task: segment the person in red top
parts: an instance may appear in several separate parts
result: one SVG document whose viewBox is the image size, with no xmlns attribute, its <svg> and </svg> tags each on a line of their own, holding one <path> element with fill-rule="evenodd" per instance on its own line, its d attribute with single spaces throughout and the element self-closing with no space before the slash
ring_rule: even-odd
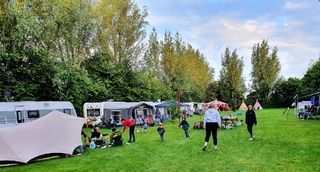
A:
<svg viewBox="0 0 320 172">
<path fill-rule="evenodd" d="M 124 133 L 127 127 L 129 127 L 129 141 L 127 142 L 131 143 L 132 142 L 130 141 L 135 142 L 135 137 L 134 133 L 135 127 L 134 121 L 131 119 L 121 119 L 123 127 L 123 131 L 122 131 L 124 135 Z"/>
</svg>

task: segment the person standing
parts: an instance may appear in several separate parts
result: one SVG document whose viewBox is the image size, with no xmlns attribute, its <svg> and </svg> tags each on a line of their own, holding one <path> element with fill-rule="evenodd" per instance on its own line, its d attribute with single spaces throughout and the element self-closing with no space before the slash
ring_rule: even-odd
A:
<svg viewBox="0 0 320 172">
<path fill-rule="evenodd" d="M 163 123 L 159 123 L 159 127 L 157 129 L 158 134 L 159 133 L 161 141 L 164 141 L 164 135 L 165 131 Z"/>
<path fill-rule="evenodd" d="M 134 142 L 135 142 L 135 136 L 134 132 L 135 128 L 135 124 L 133 120 L 131 119 L 121 119 L 123 127 L 123 129 L 122 133 L 124 134 L 125 131 L 128 126 L 129 128 L 129 141 L 128 141 L 129 143 Z"/>
<path fill-rule="evenodd" d="M 214 149 L 218 149 L 217 144 L 217 132 L 218 128 L 221 126 L 221 117 L 216 109 L 214 104 L 210 104 L 207 111 L 205 112 L 204 121 L 204 127 L 206 131 L 205 142 L 202 150 L 205 151 L 208 145 L 208 142 L 211 135 L 212 134 L 213 139 Z"/>
<path fill-rule="evenodd" d="M 186 120 L 187 119 L 183 117 L 182 121 L 181 122 L 178 127 L 181 127 L 182 125 L 182 129 L 184 130 L 187 140 L 188 139 L 190 138 L 189 134 L 188 129 L 190 126 Z"/>
<path fill-rule="evenodd" d="M 248 140 L 252 141 L 254 139 L 253 130 L 253 125 L 257 125 L 257 121 L 255 112 L 254 112 L 251 104 L 250 106 L 249 104 L 248 109 L 246 113 L 245 123 L 247 124 L 247 129 L 250 135 L 250 139 Z"/>
<path fill-rule="evenodd" d="M 140 116 L 136 119 L 136 123 L 135 124 L 140 126 L 142 134 L 143 133 L 145 133 L 145 121 L 142 116 L 143 115 L 138 115 Z"/>
</svg>

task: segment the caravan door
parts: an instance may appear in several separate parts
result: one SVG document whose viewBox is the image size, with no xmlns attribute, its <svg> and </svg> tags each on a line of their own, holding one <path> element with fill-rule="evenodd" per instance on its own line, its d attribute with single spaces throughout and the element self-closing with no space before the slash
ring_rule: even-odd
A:
<svg viewBox="0 0 320 172">
<path fill-rule="evenodd" d="M 17 123 L 24 123 L 25 121 L 25 113 L 24 115 L 25 111 L 24 105 L 17 105 L 19 106 L 15 106 L 16 118 L 17 116 L 16 120 L 17 118 Z"/>
</svg>

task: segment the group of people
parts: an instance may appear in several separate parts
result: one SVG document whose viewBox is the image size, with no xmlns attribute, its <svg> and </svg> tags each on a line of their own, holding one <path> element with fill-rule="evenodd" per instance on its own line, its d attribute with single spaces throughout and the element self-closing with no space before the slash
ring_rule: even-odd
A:
<svg viewBox="0 0 320 172">
<path fill-rule="evenodd" d="M 221 117 L 214 104 L 210 104 L 207 111 L 205 112 L 204 121 L 204 127 L 206 131 L 205 140 L 204 146 L 203 146 L 202 150 L 205 151 L 208 145 L 209 140 L 211 135 L 212 135 L 213 139 L 214 149 L 218 149 L 217 135 L 217 131 L 221 126 Z M 247 125 L 247 129 L 249 133 L 250 137 L 249 139 L 250 141 L 254 140 L 253 130 L 253 126 L 256 125 L 257 125 L 257 121 L 255 112 L 253 110 L 252 104 L 248 106 L 248 110 L 246 113 L 245 122 Z"/>
<path fill-rule="evenodd" d="M 128 143 L 132 143 L 135 142 L 135 127 L 136 125 L 140 127 L 143 133 L 147 128 L 147 122 L 140 114 L 137 119 L 121 119 L 122 125 L 122 132 L 116 130 L 116 126 L 112 128 L 112 133 L 109 137 L 109 143 L 106 143 L 104 137 L 109 134 L 101 134 L 98 127 L 93 128 L 91 131 L 91 135 L 90 139 L 83 131 L 82 134 L 86 140 L 86 145 L 90 148 L 101 147 L 103 148 L 109 145 L 111 146 L 122 145 L 122 136 L 129 127 L 129 138 Z M 208 146 L 208 142 L 212 134 L 214 149 L 218 149 L 217 131 L 221 126 L 221 117 L 217 109 L 214 104 L 210 104 L 208 109 L 205 113 L 204 118 L 203 127 L 205 130 L 205 134 L 204 145 L 202 149 L 204 152 Z M 252 104 L 248 106 L 248 111 L 246 112 L 245 121 L 250 138 L 249 139 L 250 141 L 254 140 L 253 126 L 257 124 L 256 114 L 253 110 Z M 183 129 L 186 138 L 190 139 L 189 130 L 190 125 L 187 121 L 187 116 L 182 115 L 182 122 L 177 126 Z M 161 140 L 164 141 L 165 129 L 164 124 L 159 121 L 157 131 L 159 135 Z"/>
<path fill-rule="evenodd" d="M 181 122 L 178 127 L 181 127 L 183 130 L 187 139 L 189 139 L 190 138 L 189 133 L 189 128 L 190 126 L 185 117 L 183 117 Z M 159 125 L 157 129 L 157 131 L 159 134 L 161 140 L 164 141 L 164 137 L 165 129 L 163 123 L 159 123 Z"/>
<path fill-rule="evenodd" d="M 116 130 L 116 128 L 112 128 L 112 131 L 110 135 L 108 134 L 102 134 L 99 127 L 95 127 L 91 129 L 91 134 L 90 138 L 83 130 L 81 134 L 84 137 L 85 143 L 84 147 L 87 148 L 91 149 L 100 148 L 104 148 L 114 146 L 118 146 L 123 144 L 122 138 L 122 134 L 121 132 Z M 108 139 L 106 138 L 108 135 Z"/>
<path fill-rule="evenodd" d="M 136 125 L 140 125 L 141 129 L 146 125 L 140 117 L 138 119 L 134 120 L 132 118 L 130 119 L 122 119 L 122 126 L 123 124 L 122 133 L 124 133 L 125 132 L 128 127 L 129 129 L 129 138 L 128 143 L 136 142 L 135 141 L 135 127 Z M 186 136 L 186 138 L 190 138 L 189 133 L 188 131 L 190 126 L 187 121 L 185 117 L 184 117 L 178 127 L 182 127 Z M 158 125 L 157 131 L 159 134 L 161 140 L 164 141 L 165 128 L 164 127 L 163 123 L 159 122 Z M 136 122 L 134 121 L 138 121 L 138 123 Z"/>
<path fill-rule="evenodd" d="M 311 105 L 312 106 L 308 105 L 305 105 L 304 109 L 301 109 L 299 113 L 299 118 L 303 120 L 306 119 L 310 118 L 310 117 L 312 118 L 319 113 L 319 108 L 318 110 L 317 106 Z"/>
</svg>

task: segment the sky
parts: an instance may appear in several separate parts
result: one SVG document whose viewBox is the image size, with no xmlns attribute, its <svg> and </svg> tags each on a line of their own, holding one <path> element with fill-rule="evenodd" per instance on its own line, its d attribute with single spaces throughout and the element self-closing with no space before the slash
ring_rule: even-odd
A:
<svg viewBox="0 0 320 172">
<path fill-rule="evenodd" d="M 263 41 L 263 39 L 268 40 L 269 46 L 278 48 L 278 55 L 281 65 L 281 70 L 280 75 L 286 78 L 291 77 L 295 77 L 302 78 L 309 66 L 320 57 L 320 0 L 135 0 L 140 8 L 146 7 L 149 14 L 147 18 L 148 23 L 147 30 L 149 33 L 153 27 L 157 30 L 158 34 L 161 38 L 166 30 L 173 32 L 179 32 L 185 42 L 189 42 L 193 47 L 200 50 L 204 55 L 211 67 L 215 68 L 215 80 L 219 79 L 219 72 L 221 68 L 221 56 L 227 46 L 231 50 L 236 49 L 239 56 L 244 58 L 244 67 L 243 76 L 246 82 L 247 86 L 250 86 L 251 78 L 250 74 L 252 67 L 250 62 L 253 45 Z"/>
</svg>

